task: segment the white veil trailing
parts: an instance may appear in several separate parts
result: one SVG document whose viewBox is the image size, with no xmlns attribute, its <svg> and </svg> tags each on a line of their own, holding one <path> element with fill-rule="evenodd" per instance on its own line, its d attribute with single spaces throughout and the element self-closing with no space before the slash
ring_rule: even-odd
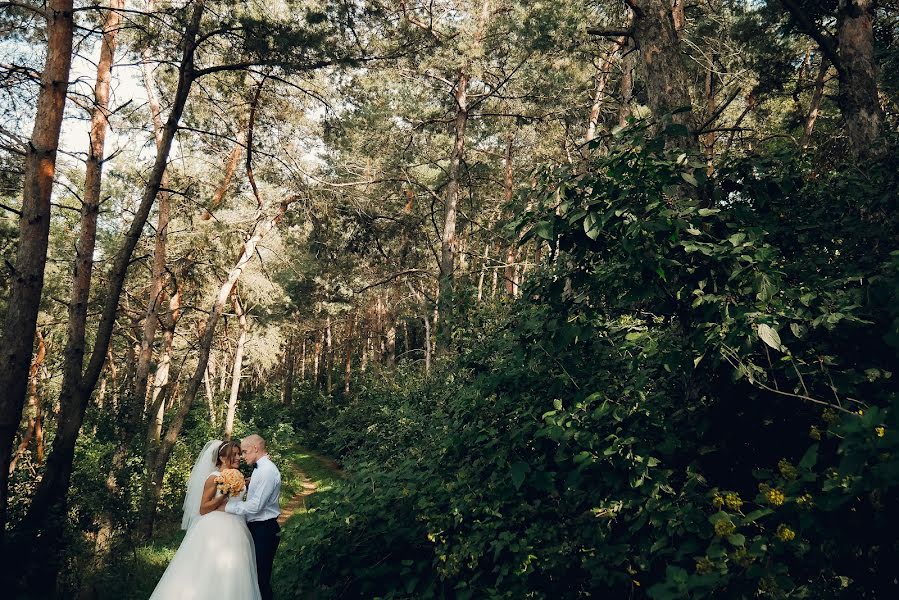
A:
<svg viewBox="0 0 899 600">
<path fill-rule="evenodd" d="M 210 440 L 203 448 L 194 465 L 187 483 L 186 495 L 183 506 L 183 515 L 181 528 L 185 530 L 189 529 L 200 515 L 200 507 L 204 486 L 207 479 L 216 469 L 217 450 L 222 445 L 222 440 Z"/>
</svg>

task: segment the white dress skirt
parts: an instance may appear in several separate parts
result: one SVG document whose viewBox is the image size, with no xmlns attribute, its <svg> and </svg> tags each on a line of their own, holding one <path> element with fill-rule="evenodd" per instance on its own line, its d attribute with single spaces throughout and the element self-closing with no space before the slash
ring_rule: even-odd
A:
<svg viewBox="0 0 899 600">
<path fill-rule="evenodd" d="M 214 511 L 196 519 L 190 526 L 182 542 L 151 596 L 149 600 L 261 600 L 257 577 L 254 545 L 244 517 L 220 511 Z M 240 501 L 240 498 L 233 498 L 228 501 Z"/>
</svg>

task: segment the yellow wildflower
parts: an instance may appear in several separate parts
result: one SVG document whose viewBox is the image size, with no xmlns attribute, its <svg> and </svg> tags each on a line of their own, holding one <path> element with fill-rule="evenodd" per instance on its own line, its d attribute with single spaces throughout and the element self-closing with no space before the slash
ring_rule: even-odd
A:
<svg viewBox="0 0 899 600">
<path fill-rule="evenodd" d="M 778 463 L 778 468 L 783 477 L 789 480 L 795 479 L 798 475 L 798 471 L 790 462 L 785 459 L 781 459 Z"/>
<path fill-rule="evenodd" d="M 770 485 L 763 483 L 759 483 L 758 486 L 759 492 L 766 495 L 771 489 Z"/>
<path fill-rule="evenodd" d="M 743 502 L 739 495 L 739 494 L 732 492 L 725 495 L 724 502 L 728 508 L 735 511 L 739 511 L 741 509 Z"/>
<path fill-rule="evenodd" d="M 713 507 L 717 509 L 721 509 L 724 505 L 724 499 L 720 495 L 716 493 L 712 499 L 712 503 Z"/>
<path fill-rule="evenodd" d="M 810 508 L 813 504 L 813 497 L 809 494 L 802 494 L 796 501 L 797 505 L 801 508 Z"/>
<path fill-rule="evenodd" d="M 821 432 L 817 427 L 813 425 L 810 429 L 809 433 L 809 437 L 815 441 L 819 441 L 821 438 Z"/>
<path fill-rule="evenodd" d="M 710 559 L 704 556 L 703 558 L 696 560 L 696 572 L 699 574 L 705 574 L 709 573 L 713 570 L 714 566 Z"/>
<path fill-rule="evenodd" d="M 837 422 L 839 418 L 837 414 L 834 410 L 828 408 L 823 411 L 822 416 L 823 420 L 827 423 L 832 425 Z"/>
<path fill-rule="evenodd" d="M 885 427 L 883 426 L 879 426 L 874 429 L 876 436 L 881 438 L 884 437 L 885 433 Z"/>
<path fill-rule="evenodd" d="M 764 494 L 768 502 L 773 506 L 781 506 L 785 500 L 785 496 L 781 490 L 773 488 Z"/>
<path fill-rule="evenodd" d="M 736 529 L 735 525 L 728 519 L 723 519 L 716 522 L 714 528 L 715 532 L 717 536 L 725 537 L 731 535 Z"/>
<path fill-rule="evenodd" d="M 785 525 L 781 524 L 778 528 L 776 534 L 779 539 L 784 542 L 789 542 L 796 538 L 796 533 L 791 529 Z"/>
</svg>

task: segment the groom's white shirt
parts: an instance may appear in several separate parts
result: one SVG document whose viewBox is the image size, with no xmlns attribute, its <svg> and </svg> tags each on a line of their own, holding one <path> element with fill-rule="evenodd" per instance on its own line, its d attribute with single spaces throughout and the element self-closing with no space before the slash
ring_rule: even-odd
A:
<svg viewBox="0 0 899 600">
<path fill-rule="evenodd" d="M 279 501 L 281 484 L 280 472 L 266 454 L 257 461 L 257 467 L 251 478 L 246 500 L 241 502 L 229 502 L 225 508 L 226 512 L 244 516 L 248 522 L 263 521 L 276 518 L 280 515 Z"/>
</svg>

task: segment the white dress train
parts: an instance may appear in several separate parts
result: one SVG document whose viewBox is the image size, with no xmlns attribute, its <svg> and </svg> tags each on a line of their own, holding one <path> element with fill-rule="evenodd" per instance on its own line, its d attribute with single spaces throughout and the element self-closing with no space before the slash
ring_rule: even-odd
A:
<svg viewBox="0 0 899 600">
<path fill-rule="evenodd" d="M 243 517 L 220 511 L 214 511 L 196 519 L 191 525 L 177 551 L 151 596 L 149 600 L 261 600 L 258 584 L 253 541 Z M 240 501 L 239 496 L 228 501 Z"/>
</svg>

